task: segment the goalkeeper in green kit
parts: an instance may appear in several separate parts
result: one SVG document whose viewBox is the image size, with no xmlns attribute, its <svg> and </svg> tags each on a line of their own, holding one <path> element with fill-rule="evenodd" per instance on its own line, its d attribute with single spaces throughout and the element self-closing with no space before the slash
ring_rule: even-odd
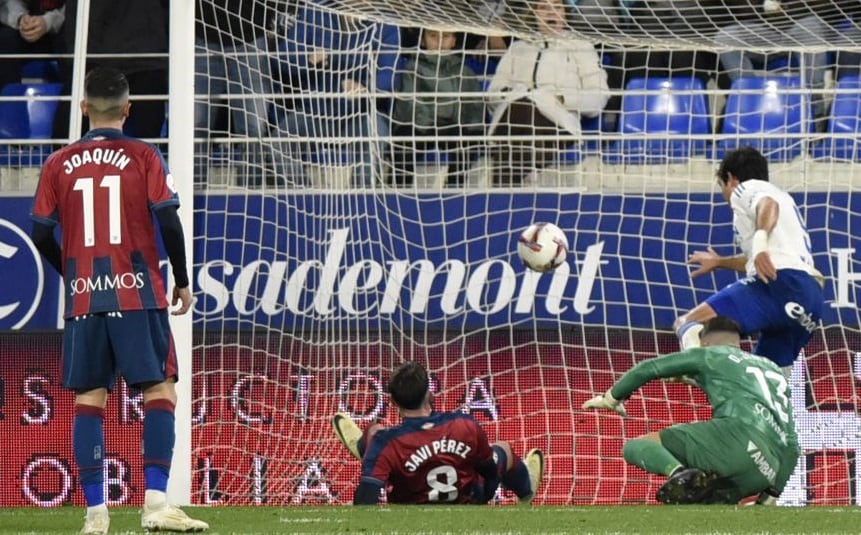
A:
<svg viewBox="0 0 861 535">
<path fill-rule="evenodd" d="M 623 402 L 638 388 L 653 379 L 688 376 L 707 394 L 714 415 L 710 421 L 674 425 L 657 432 L 652 432 L 626 442 L 622 454 L 627 462 L 654 474 L 670 476 L 656 494 L 658 501 L 669 504 L 712 503 L 735 503 L 748 496 L 759 495 L 759 503 L 774 503 L 786 484 L 797 463 L 799 451 L 786 377 L 772 361 L 741 350 L 738 325 L 730 318 L 719 316 L 706 321 L 700 336 L 702 346 L 641 362 L 626 373 L 605 393 L 583 403 L 583 409 L 608 409 L 625 416 Z"/>
</svg>

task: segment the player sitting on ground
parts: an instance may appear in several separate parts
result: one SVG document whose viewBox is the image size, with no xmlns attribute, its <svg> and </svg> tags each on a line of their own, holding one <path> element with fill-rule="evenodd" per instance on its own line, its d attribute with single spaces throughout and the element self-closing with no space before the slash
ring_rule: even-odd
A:
<svg viewBox="0 0 861 535">
<path fill-rule="evenodd" d="M 717 176 L 724 198 L 732 208 L 735 239 L 742 251 L 741 255 L 722 257 L 710 248 L 706 251 L 697 251 L 690 255 L 688 263 L 700 266 L 690 274 L 694 278 L 721 267 L 747 273 L 746 277 L 726 287 L 676 320 L 675 327 L 683 349 L 699 345 L 698 333 L 705 321 L 718 315 L 728 316 L 738 323 L 743 334 L 761 333 L 753 353 L 770 358 L 789 375 L 792 364 L 818 325 L 823 305 L 823 277 L 814 267 L 809 236 L 797 206 L 791 196 L 769 182 L 768 163 L 765 157 L 752 147 L 745 147 L 727 153 L 720 165 Z"/>
<path fill-rule="evenodd" d="M 340 412 L 334 416 L 332 422 L 336 435 L 353 456 L 362 461 L 361 480 L 355 492 L 354 504 L 360 505 L 379 503 L 382 488 L 387 488 L 388 502 L 401 504 L 472 503 L 484 504 L 493 498 L 500 483 L 516 494 L 519 503 L 529 503 L 535 495 L 543 474 L 543 453 L 536 449 L 529 451 L 524 461 L 513 454 L 511 447 L 507 442 L 495 442 L 492 446 L 479 424 L 469 415 L 459 412 L 432 412 L 427 370 L 417 362 L 407 361 L 396 369 L 390 380 L 388 390 L 403 420 L 400 425 L 386 428 L 377 423 L 372 425 L 364 432 L 346 415 Z"/>
<path fill-rule="evenodd" d="M 670 504 L 711 503 L 736 503 L 746 497 L 760 493 L 760 503 L 770 503 L 781 493 L 797 463 L 799 451 L 786 379 L 774 362 L 739 349 L 740 336 L 737 324 L 728 317 L 718 316 L 707 321 L 701 332 L 701 347 L 641 362 L 630 370 L 608 391 L 585 402 L 583 409 L 604 408 L 626 416 L 622 402 L 641 386 L 654 379 L 685 375 L 695 379 L 707 395 L 713 410 L 713 417 L 709 421 L 675 425 L 628 441 L 622 449 L 626 461 L 651 473 L 670 476 L 655 496 L 659 501 Z"/>
</svg>

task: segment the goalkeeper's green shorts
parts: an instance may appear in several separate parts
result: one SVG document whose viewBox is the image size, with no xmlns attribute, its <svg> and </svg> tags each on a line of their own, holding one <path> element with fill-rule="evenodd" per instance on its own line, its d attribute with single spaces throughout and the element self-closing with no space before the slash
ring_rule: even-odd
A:
<svg viewBox="0 0 861 535">
<path fill-rule="evenodd" d="M 719 418 L 703 422 L 675 425 L 660 431 L 661 442 L 686 468 L 695 468 L 716 473 L 731 483 L 730 488 L 735 487 L 738 493 L 730 492 L 730 501 L 736 501 L 770 488 L 781 492 L 799 457 L 797 448 L 781 444 L 749 423 L 729 418 Z"/>
</svg>

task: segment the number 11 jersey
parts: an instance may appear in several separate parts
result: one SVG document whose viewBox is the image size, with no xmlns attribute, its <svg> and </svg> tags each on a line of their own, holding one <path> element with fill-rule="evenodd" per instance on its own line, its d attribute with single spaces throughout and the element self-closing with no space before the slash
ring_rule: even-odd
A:
<svg viewBox="0 0 861 535">
<path fill-rule="evenodd" d="M 78 141 L 53 153 L 44 164 L 31 215 L 35 221 L 49 225 L 60 225 L 65 304 L 64 318 L 70 318 L 92 313 L 167 308 L 165 285 L 160 272 L 153 216 L 158 209 L 179 205 L 179 199 L 164 158 L 155 146 L 127 136 L 117 129 L 93 129 Z"/>
</svg>

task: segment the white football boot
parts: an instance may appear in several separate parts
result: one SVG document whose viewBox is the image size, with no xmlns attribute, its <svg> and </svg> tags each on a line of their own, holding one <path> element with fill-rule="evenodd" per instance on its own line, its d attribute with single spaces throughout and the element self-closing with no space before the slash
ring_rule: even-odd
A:
<svg viewBox="0 0 861 535">
<path fill-rule="evenodd" d="M 166 504 L 157 508 L 151 508 L 145 505 L 142 512 L 141 523 L 142 528 L 148 531 L 198 532 L 208 529 L 209 525 L 203 521 L 191 518 L 177 506 Z"/>
<path fill-rule="evenodd" d="M 85 522 L 83 528 L 78 532 L 82 535 L 100 535 L 108 533 L 110 525 L 110 517 L 108 511 L 104 510 L 89 514 L 85 518 Z"/>
<path fill-rule="evenodd" d="M 522 498 L 518 498 L 518 503 L 524 505 L 529 504 L 537 494 L 537 492 L 543 478 L 544 468 L 544 455 L 542 451 L 538 449 L 531 449 L 524 458 L 523 461 L 526 466 L 529 476 L 531 491 L 529 496 Z"/>
<path fill-rule="evenodd" d="M 347 414 L 339 412 L 334 415 L 331 421 L 335 434 L 352 456 L 361 461 L 361 458 L 358 445 L 363 433 L 361 429 Z"/>
</svg>

